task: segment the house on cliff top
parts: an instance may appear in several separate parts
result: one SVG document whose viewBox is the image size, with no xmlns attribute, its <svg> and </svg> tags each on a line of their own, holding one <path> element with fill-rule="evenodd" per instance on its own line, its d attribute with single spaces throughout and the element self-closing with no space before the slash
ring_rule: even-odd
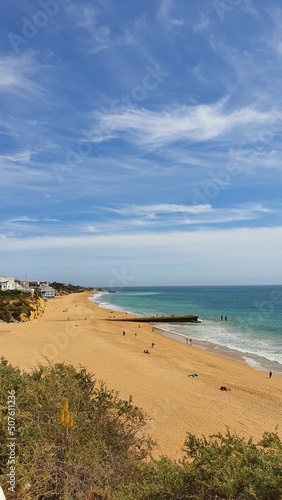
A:
<svg viewBox="0 0 282 500">
<path fill-rule="evenodd" d="M 9 278 L 4 276 L 0 276 L 0 291 L 13 290 L 17 289 L 16 288 L 15 278 Z"/>
</svg>

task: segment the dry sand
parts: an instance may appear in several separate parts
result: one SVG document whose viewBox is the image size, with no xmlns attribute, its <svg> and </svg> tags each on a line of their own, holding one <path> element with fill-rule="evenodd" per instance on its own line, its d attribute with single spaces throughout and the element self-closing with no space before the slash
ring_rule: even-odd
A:
<svg viewBox="0 0 282 500">
<path fill-rule="evenodd" d="M 165 454 L 173 458 L 179 458 L 186 434 L 190 432 L 199 436 L 224 431 L 227 426 L 240 435 L 260 439 L 264 431 L 273 432 L 278 425 L 278 432 L 282 437 L 282 376 L 269 378 L 267 373 L 255 370 L 241 363 L 202 351 L 194 346 L 186 345 L 163 336 L 157 331 L 152 331 L 152 325 L 109 321 L 109 317 L 125 317 L 124 313 L 102 309 L 88 299 L 89 292 L 56 298 L 49 301 L 43 317 L 29 323 L 17 324 L 0 324 L 0 354 L 22 369 L 29 370 L 40 362 L 46 363 L 45 356 L 52 362 L 63 362 L 70 363 L 77 367 L 81 364 L 94 374 L 97 379 L 105 381 L 108 387 L 119 391 L 121 397 L 127 399 L 131 394 L 135 404 L 143 408 L 149 417 L 148 431 L 158 443 L 154 456 Z M 231 393 L 218 390 L 221 384 L 231 388 Z M 188 377 L 192 373 L 199 373 L 197 378 Z M 144 354 L 143 349 L 149 349 L 150 354 Z M 156 346 L 151 348 L 152 341 Z"/>
</svg>

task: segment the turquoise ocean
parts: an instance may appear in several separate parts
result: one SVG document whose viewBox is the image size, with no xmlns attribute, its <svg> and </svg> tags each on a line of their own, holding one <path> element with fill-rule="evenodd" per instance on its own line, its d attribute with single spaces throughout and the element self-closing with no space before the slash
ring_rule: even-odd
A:
<svg viewBox="0 0 282 500">
<path fill-rule="evenodd" d="M 197 315 L 201 321 L 199 324 L 159 324 L 155 325 L 166 335 L 182 342 L 186 342 L 186 338 L 192 338 L 193 345 L 209 351 L 241 361 L 256 369 L 265 370 L 271 370 L 278 375 L 282 375 L 282 286 L 174 286 L 170 287 L 135 287 L 116 289 L 116 293 L 102 292 L 90 298 L 102 307 L 141 315 L 184 314 L 190 314 Z"/>
</svg>

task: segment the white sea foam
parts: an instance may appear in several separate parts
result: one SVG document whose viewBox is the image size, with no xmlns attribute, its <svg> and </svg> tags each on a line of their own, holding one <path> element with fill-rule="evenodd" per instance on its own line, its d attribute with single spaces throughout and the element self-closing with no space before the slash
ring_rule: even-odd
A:
<svg viewBox="0 0 282 500">
<path fill-rule="evenodd" d="M 263 366 L 259 362 L 254 359 L 249 357 L 243 356 L 244 361 L 251 367 L 254 368 L 258 370 L 262 370 L 263 368 Z"/>
<path fill-rule="evenodd" d="M 255 338 L 245 332 L 241 332 L 229 325 L 224 323 L 224 325 L 209 321 L 198 324 L 180 325 L 175 325 L 169 324 L 165 325 L 166 330 L 197 339 L 202 342 L 209 342 L 242 355 L 245 361 L 251 366 L 251 362 L 254 368 L 261 369 L 270 362 L 282 364 L 282 341 L 276 342 L 274 346 L 268 339 L 260 337 Z M 262 362 L 256 361 L 256 357 L 262 359 Z M 260 368 L 254 365 L 258 364 Z M 245 356 L 249 360 L 245 360 Z"/>
<path fill-rule="evenodd" d="M 117 311 L 132 314 L 130 313 L 135 314 L 131 312 L 133 311 L 128 310 L 124 310 L 126 309 L 122 306 L 121 307 L 113 304 L 109 302 L 101 301 L 101 296 L 108 294 L 110 292 L 102 292 L 100 293 L 95 295 L 91 297 L 89 297 L 89 300 L 96 303 L 99 307 L 110 310 L 115 311 Z"/>
<path fill-rule="evenodd" d="M 89 296 L 89 300 L 93 301 L 94 302 L 99 302 L 99 301 L 101 297 L 102 296 L 106 294 L 108 292 L 104 292 L 104 291 L 102 292 L 98 292 L 93 295 L 90 298 Z"/>
</svg>

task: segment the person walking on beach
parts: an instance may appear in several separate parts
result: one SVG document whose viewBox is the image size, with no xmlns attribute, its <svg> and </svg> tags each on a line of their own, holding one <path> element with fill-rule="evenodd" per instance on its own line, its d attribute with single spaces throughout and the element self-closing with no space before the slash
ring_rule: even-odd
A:
<svg viewBox="0 0 282 500">
<path fill-rule="evenodd" d="M 269 374 L 269 378 L 273 377 L 272 376 L 272 371 L 270 371 Z"/>
</svg>

